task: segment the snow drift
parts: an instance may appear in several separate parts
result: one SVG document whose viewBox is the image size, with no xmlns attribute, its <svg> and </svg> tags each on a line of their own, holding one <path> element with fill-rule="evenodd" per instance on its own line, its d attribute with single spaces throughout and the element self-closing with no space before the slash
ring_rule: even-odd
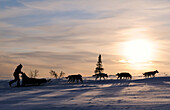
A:
<svg viewBox="0 0 170 110">
<path fill-rule="evenodd" d="M 46 84 L 40 86 L 24 87 L 10 88 L 8 85 L 8 80 L 0 80 L 0 104 L 1 110 L 12 110 L 10 109 L 17 110 L 38 110 L 36 109 L 45 110 L 69 110 L 67 109 L 74 110 L 101 110 L 105 109 L 109 110 L 118 109 L 125 110 L 129 109 L 130 110 L 134 109 L 139 110 L 153 110 L 151 109 L 158 110 L 169 110 L 170 106 L 170 77 L 157 77 L 153 78 L 142 79 L 130 80 L 121 80 L 111 79 L 99 81 L 95 81 L 88 78 L 84 78 L 84 83 L 74 84 L 68 84 L 66 80 L 53 79 L 52 81 Z"/>
</svg>

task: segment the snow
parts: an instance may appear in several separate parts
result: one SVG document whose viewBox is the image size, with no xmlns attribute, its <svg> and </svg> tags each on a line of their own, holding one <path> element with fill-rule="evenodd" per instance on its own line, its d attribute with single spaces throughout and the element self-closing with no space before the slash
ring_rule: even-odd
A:
<svg viewBox="0 0 170 110">
<path fill-rule="evenodd" d="M 84 83 L 67 83 L 67 80 L 63 79 L 52 79 L 52 81 L 40 86 L 22 87 L 18 87 L 12 88 L 8 86 L 8 80 L 0 80 L 0 109 L 3 110 L 39 110 L 37 109 L 44 110 L 75 110 L 135 110 L 169 110 L 170 106 L 170 77 L 166 76 L 166 77 L 145 78 L 141 77 L 136 77 L 131 80 L 118 80 L 113 76 L 106 80 L 96 81 L 92 78 L 88 77 L 84 78 Z"/>
</svg>

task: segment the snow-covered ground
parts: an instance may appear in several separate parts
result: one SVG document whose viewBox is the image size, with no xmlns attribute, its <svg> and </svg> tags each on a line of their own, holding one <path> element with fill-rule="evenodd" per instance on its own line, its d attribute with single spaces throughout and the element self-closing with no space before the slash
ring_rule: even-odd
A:
<svg viewBox="0 0 170 110">
<path fill-rule="evenodd" d="M 137 77 L 132 80 L 118 80 L 114 77 L 112 75 L 110 79 L 100 81 L 96 81 L 90 78 L 84 78 L 84 84 L 68 84 L 66 80 L 53 79 L 52 81 L 46 84 L 40 86 L 24 87 L 20 87 L 12 88 L 8 86 L 8 80 L 0 80 L 0 109 L 3 110 L 61 110 L 128 110 L 126 109 L 133 110 L 170 110 L 170 77 L 162 77 L 148 78 L 146 79 L 142 77 Z"/>
</svg>

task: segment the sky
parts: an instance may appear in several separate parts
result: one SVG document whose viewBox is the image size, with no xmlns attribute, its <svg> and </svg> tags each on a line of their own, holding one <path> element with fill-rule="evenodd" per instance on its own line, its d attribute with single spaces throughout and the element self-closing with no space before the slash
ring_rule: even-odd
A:
<svg viewBox="0 0 170 110">
<path fill-rule="evenodd" d="M 17 65 L 21 63 L 23 66 L 23 72 L 29 74 L 31 70 L 39 69 L 39 77 L 50 77 L 49 71 L 52 69 L 59 73 L 63 71 L 67 74 L 76 74 L 80 73 L 84 76 L 93 76 L 99 54 L 101 54 L 104 68 L 104 72 L 110 75 L 113 75 L 119 72 L 129 72 L 133 75 L 140 75 L 146 71 L 158 70 L 161 73 L 169 73 L 170 59 L 169 54 L 170 48 L 168 43 L 170 40 L 170 0 L 0 0 L 0 76 L 2 78 L 12 78 L 12 75 Z"/>
</svg>

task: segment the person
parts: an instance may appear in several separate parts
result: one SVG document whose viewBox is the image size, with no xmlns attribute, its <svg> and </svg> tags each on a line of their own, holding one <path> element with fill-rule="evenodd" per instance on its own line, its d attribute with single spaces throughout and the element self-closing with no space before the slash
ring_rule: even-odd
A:
<svg viewBox="0 0 170 110">
<path fill-rule="evenodd" d="M 21 70 L 23 66 L 21 64 L 19 65 L 18 65 L 13 74 L 14 78 L 14 80 L 12 80 L 9 82 L 9 86 L 10 86 L 15 82 L 17 81 L 17 87 L 21 86 L 20 85 L 20 81 L 19 74 L 21 73 L 22 75 L 23 72 Z"/>
</svg>

